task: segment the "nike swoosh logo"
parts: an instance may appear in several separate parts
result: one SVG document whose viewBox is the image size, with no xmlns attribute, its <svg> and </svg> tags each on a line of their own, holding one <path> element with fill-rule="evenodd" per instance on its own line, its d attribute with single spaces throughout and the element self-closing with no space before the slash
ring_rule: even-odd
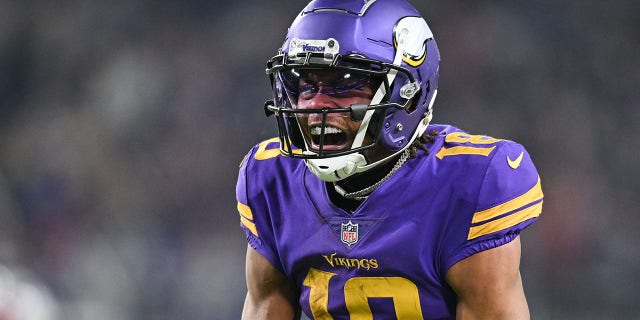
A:
<svg viewBox="0 0 640 320">
<path fill-rule="evenodd" d="M 510 168 L 511 167 L 513 169 L 517 169 L 520 165 L 523 158 L 523 150 L 518 157 L 514 160 L 511 160 L 508 155 L 507 157 L 507 161 Z"/>
</svg>

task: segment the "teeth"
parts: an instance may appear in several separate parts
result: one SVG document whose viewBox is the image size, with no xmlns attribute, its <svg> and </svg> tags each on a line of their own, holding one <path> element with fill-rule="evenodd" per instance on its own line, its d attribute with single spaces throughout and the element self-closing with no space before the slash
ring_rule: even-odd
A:
<svg viewBox="0 0 640 320">
<path fill-rule="evenodd" d="M 325 134 L 336 134 L 343 133 L 343 130 L 339 129 L 340 128 L 330 126 L 326 126 L 325 129 Z M 313 135 L 320 135 L 321 133 L 321 127 L 312 127 L 310 130 L 310 134 Z"/>
</svg>

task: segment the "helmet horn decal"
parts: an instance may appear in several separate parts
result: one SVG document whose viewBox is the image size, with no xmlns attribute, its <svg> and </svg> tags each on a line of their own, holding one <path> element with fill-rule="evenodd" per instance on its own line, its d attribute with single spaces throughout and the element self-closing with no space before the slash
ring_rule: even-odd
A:
<svg viewBox="0 0 640 320">
<path fill-rule="evenodd" d="M 424 19 L 419 17 L 404 17 L 396 24 L 394 32 L 394 45 L 398 51 L 402 51 L 403 57 L 403 61 L 413 67 L 419 66 L 426 60 L 426 42 L 433 39 L 433 34 Z M 405 37 L 404 43 L 406 44 L 401 48 L 398 45 L 400 37 Z M 412 30 L 409 34 L 408 30 Z"/>
</svg>

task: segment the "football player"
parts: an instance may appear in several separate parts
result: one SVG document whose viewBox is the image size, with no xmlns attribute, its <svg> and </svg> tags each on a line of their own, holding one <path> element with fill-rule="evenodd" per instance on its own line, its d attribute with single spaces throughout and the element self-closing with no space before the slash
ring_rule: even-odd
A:
<svg viewBox="0 0 640 320">
<path fill-rule="evenodd" d="M 529 319 L 529 312 L 519 269 L 521 250 L 519 234 L 540 216 L 543 198 L 539 176 L 526 149 L 514 142 L 465 132 L 453 126 L 430 124 L 433 103 L 437 93 L 440 55 L 432 31 L 416 9 L 404 0 L 312 0 L 294 20 L 278 53 L 266 63 L 274 98 L 265 104 L 265 111 L 277 121 L 279 136 L 256 145 L 241 163 L 236 191 L 241 224 L 247 235 L 246 278 L 248 289 L 242 319 L 298 319 L 302 311 L 311 319 Z"/>
</svg>

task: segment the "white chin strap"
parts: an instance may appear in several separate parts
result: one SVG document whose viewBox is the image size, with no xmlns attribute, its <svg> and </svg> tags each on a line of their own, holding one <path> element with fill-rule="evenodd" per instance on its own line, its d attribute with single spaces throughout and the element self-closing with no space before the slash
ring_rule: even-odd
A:
<svg viewBox="0 0 640 320">
<path fill-rule="evenodd" d="M 328 158 L 318 159 L 309 159 L 305 160 L 305 163 L 312 173 L 313 173 L 322 180 L 329 182 L 339 181 L 352 175 L 359 171 L 358 169 L 366 166 L 367 162 L 363 154 L 356 153 L 346 155 Z"/>
</svg>

